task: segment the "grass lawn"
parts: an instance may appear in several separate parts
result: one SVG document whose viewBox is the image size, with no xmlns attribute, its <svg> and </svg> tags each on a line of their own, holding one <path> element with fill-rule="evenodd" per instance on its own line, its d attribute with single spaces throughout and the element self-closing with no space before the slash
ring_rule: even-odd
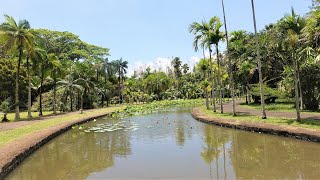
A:
<svg viewBox="0 0 320 180">
<path fill-rule="evenodd" d="M 28 112 L 26 111 L 22 111 L 24 112 L 20 112 L 20 120 L 27 120 Z M 15 115 L 15 114 L 13 111 L 12 113 L 8 113 L 7 116 L 7 117 L 9 120 L 10 121 L 14 121 Z M 52 115 L 53 113 L 53 111 L 43 111 L 43 116 Z M 32 117 L 35 118 L 39 117 L 39 112 L 32 112 Z M 1 117 L 0 117 L 1 119 L 3 118 Z M 59 113 L 58 111 L 57 113 Z"/>
<path fill-rule="evenodd" d="M 82 114 L 77 113 L 62 115 L 57 117 L 53 117 L 49 119 L 43 120 L 43 121 L 24 126 L 14 129 L 6 131 L 0 132 L 0 146 L 16 139 L 26 136 L 30 134 L 59 124 L 62 123 L 72 120 L 78 119 L 86 117 L 92 117 L 99 114 L 104 113 L 110 113 L 119 110 L 123 109 L 125 107 L 108 107 L 110 108 L 105 108 L 97 109 L 86 111 Z"/>
<path fill-rule="evenodd" d="M 278 99 L 277 98 L 276 103 L 266 104 L 265 105 L 266 110 L 269 111 L 288 112 L 294 112 L 296 111 L 295 106 L 295 104 L 293 100 L 289 99 Z M 253 103 L 247 104 L 245 102 L 240 104 L 243 107 L 249 108 L 257 110 L 261 110 L 261 106 L 262 105 Z M 304 110 L 300 111 L 310 113 L 319 114 L 320 112 L 315 112 Z"/>
<path fill-rule="evenodd" d="M 290 118 L 268 117 L 266 120 L 262 120 L 260 116 L 248 115 L 239 115 L 235 117 L 230 113 L 228 113 L 222 114 L 217 112 L 215 113 L 211 111 L 213 110 L 207 110 L 204 106 L 200 108 L 202 109 L 201 110 L 207 115 L 221 119 L 232 120 L 238 121 L 255 122 L 263 122 L 267 123 L 283 125 L 290 126 L 308 128 L 313 129 L 320 130 L 320 122 L 319 120 L 309 119 L 304 119 L 300 122 L 298 122 L 294 119 Z"/>
</svg>

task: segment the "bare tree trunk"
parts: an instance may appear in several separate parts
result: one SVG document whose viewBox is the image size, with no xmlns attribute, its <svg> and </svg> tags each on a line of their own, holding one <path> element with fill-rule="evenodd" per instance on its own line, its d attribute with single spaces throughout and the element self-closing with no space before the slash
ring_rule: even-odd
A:
<svg viewBox="0 0 320 180">
<path fill-rule="evenodd" d="M 229 70 L 229 81 L 230 91 L 232 99 L 232 108 L 233 116 L 236 116 L 236 109 L 234 89 L 233 75 L 233 71 L 231 61 L 229 50 L 229 41 L 228 37 L 227 22 L 225 13 L 224 0 L 222 0 L 223 13 L 224 19 L 225 32 L 227 45 L 227 54 Z"/>
<path fill-rule="evenodd" d="M 208 94 L 207 90 L 205 90 L 206 98 L 206 107 L 209 111 L 209 103 Z M 207 88 L 206 86 L 205 88 Z"/>
<path fill-rule="evenodd" d="M 298 83 L 300 98 L 300 109 L 303 110 L 304 108 L 303 96 L 302 91 L 301 85 L 300 72 L 300 67 L 298 61 L 297 64 L 297 71 Z"/>
<path fill-rule="evenodd" d="M 210 78 L 212 85 L 212 89 L 211 94 L 213 106 L 213 111 L 216 112 L 215 92 L 214 81 L 213 75 L 212 64 L 213 64 L 212 61 L 212 57 L 211 52 L 212 54 L 211 46 L 209 46 L 209 50 L 210 56 L 209 54 L 210 60 Z"/>
<path fill-rule="evenodd" d="M 16 88 L 15 86 L 15 119 L 16 121 L 20 119 L 19 101 L 19 82 L 20 72 L 20 68 L 23 52 L 22 47 L 20 47 L 19 50 L 19 57 L 18 62 L 16 75 L 15 84 Z"/>
<path fill-rule="evenodd" d="M 56 81 L 58 80 L 54 79 L 54 87 L 53 91 L 54 89 L 53 96 L 53 114 L 54 114 L 58 113 L 56 111 Z"/>
<path fill-rule="evenodd" d="M 80 113 L 83 114 L 83 96 L 84 94 L 82 90 L 81 95 L 81 106 Z"/>
<path fill-rule="evenodd" d="M 222 96 L 221 83 L 221 79 L 220 75 L 221 77 L 220 66 L 220 61 L 219 54 L 218 43 L 216 46 L 217 59 L 218 69 L 218 78 L 219 94 L 219 101 L 222 115 L 224 113 L 223 108 Z"/>
<path fill-rule="evenodd" d="M 252 7 L 253 19 L 254 23 L 254 27 L 256 39 L 256 46 L 258 66 L 259 77 L 260 91 L 261 102 L 262 114 L 262 119 L 266 119 L 267 117 L 265 109 L 264 94 L 264 90 L 262 74 L 262 64 L 260 55 L 259 42 L 257 31 L 256 22 L 255 11 L 254 4 L 254 0 L 251 0 Z"/>
<path fill-rule="evenodd" d="M 40 105 L 39 112 L 39 116 L 42 116 L 43 115 L 42 108 L 42 93 L 43 79 L 43 75 L 44 77 L 43 72 L 41 72 L 41 76 L 40 89 Z M 41 71 L 43 71 L 42 69 Z"/>
<path fill-rule="evenodd" d="M 297 62 L 294 56 L 295 55 L 291 56 L 295 59 L 293 59 L 294 65 L 294 78 L 295 92 L 296 108 L 297 117 L 297 121 L 299 122 L 301 121 L 300 112 L 299 94 L 298 82 L 297 69 Z"/>
<path fill-rule="evenodd" d="M 73 99 L 72 92 L 72 88 L 70 88 L 70 107 L 71 113 L 73 110 Z"/>
<path fill-rule="evenodd" d="M 31 109 L 31 84 L 30 71 L 29 62 L 29 58 L 28 55 L 26 61 L 28 62 L 26 63 L 27 67 L 27 71 L 28 75 L 27 74 L 28 78 L 28 119 L 31 119 L 32 118 Z"/>
</svg>

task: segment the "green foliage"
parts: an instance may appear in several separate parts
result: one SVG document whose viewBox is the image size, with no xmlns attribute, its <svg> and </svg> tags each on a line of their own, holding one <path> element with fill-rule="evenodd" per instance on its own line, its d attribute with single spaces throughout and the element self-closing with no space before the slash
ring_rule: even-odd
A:
<svg viewBox="0 0 320 180">
<path fill-rule="evenodd" d="M 151 103 L 139 105 L 136 105 L 128 106 L 123 110 L 122 115 L 126 116 L 137 115 L 148 114 L 161 111 L 166 111 L 170 109 L 168 108 L 179 107 L 189 107 L 201 105 L 203 102 L 203 100 L 199 99 L 195 100 L 171 100 L 155 101 Z"/>
<path fill-rule="evenodd" d="M 314 110 L 314 111 L 319 109 L 320 95 L 320 65 L 318 64 L 311 64 L 303 67 L 301 71 L 301 85 L 303 92 L 303 98 L 305 106 L 307 110 Z"/>
</svg>

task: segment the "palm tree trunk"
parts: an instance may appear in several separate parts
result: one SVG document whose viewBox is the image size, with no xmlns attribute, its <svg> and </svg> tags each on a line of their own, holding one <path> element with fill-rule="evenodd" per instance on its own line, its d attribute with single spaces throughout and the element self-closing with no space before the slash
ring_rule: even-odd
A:
<svg viewBox="0 0 320 180">
<path fill-rule="evenodd" d="M 15 119 L 16 121 L 20 119 L 19 102 L 19 82 L 20 72 L 20 68 L 23 52 L 22 47 L 20 47 L 19 50 L 19 57 L 18 61 L 16 77 L 15 82 L 15 87 L 16 85 L 15 90 Z"/>
<path fill-rule="evenodd" d="M 28 84 L 28 119 L 31 119 L 32 118 L 31 109 L 31 84 L 30 71 L 29 62 L 29 58 L 28 55 L 26 61 L 28 62 L 26 63 L 27 67 Z"/>
<path fill-rule="evenodd" d="M 300 98 L 300 107 L 302 111 L 304 108 L 303 96 L 302 91 L 301 85 L 300 72 L 300 67 L 298 61 L 297 64 L 297 71 L 298 83 Z"/>
<path fill-rule="evenodd" d="M 227 46 L 227 54 L 229 70 L 229 84 L 231 93 L 232 101 L 232 108 L 233 116 L 236 116 L 236 109 L 234 89 L 233 71 L 231 61 L 229 49 L 229 41 L 228 37 L 227 22 L 225 13 L 224 0 L 222 0 L 222 4 L 224 20 L 225 33 Z"/>
<path fill-rule="evenodd" d="M 297 117 L 297 121 L 299 122 L 301 121 L 300 112 L 300 106 L 299 97 L 299 93 L 298 82 L 299 84 L 297 73 L 298 69 L 297 71 L 298 67 L 297 69 L 297 62 L 295 58 L 293 59 L 294 65 L 294 78 L 295 92 L 296 108 Z"/>
<path fill-rule="evenodd" d="M 41 76 L 40 91 L 40 105 L 39 112 L 39 116 L 42 116 L 43 115 L 42 108 L 42 92 L 43 80 L 43 76 L 44 78 L 43 72 L 41 72 Z"/>
<path fill-rule="evenodd" d="M 84 94 L 82 90 L 81 93 L 81 106 L 80 113 L 83 114 L 83 96 Z"/>
<path fill-rule="evenodd" d="M 71 113 L 73 110 L 73 99 L 72 92 L 72 88 L 70 88 L 70 107 Z"/>
<path fill-rule="evenodd" d="M 256 39 L 257 56 L 258 66 L 259 79 L 260 89 L 261 104 L 262 112 L 262 119 L 266 119 L 267 117 L 265 109 L 264 94 L 264 90 L 262 74 L 262 64 L 260 54 L 259 44 L 258 39 L 256 23 L 255 11 L 254 4 L 254 0 L 251 0 L 252 7 L 253 19 L 254 23 L 254 27 Z"/>
<path fill-rule="evenodd" d="M 212 54 L 211 46 L 210 44 L 209 48 L 209 52 L 210 56 L 209 54 L 210 62 L 210 79 L 212 84 L 212 88 L 211 95 L 213 106 L 213 111 L 216 112 L 215 96 L 215 92 L 214 81 L 213 74 L 212 63 L 213 65 L 212 61 L 212 57 L 211 52 Z"/>
<path fill-rule="evenodd" d="M 224 113 L 223 109 L 222 94 L 221 85 L 222 87 L 221 83 L 221 79 L 220 75 L 221 77 L 220 73 L 221 75 L 220 68 L 220 61 L 219 54 L 218 43 L 216 46 L 217 59 L 218 69 L 218 78 L 219 94 L 219 98 L 221 111 L 222 115 Z"/>
<path fill-rule="evenodd" d="M 58 80 L 54 79 L 54 84 L 53 91 L 54 89 L 53 96 L 53 114 L 54 114 L 58 113 L 56 111 L 56 84 L 57 82 L 56 81 Z"/>
<path fill-rule="evenodd" d="M 209 109 L 209 100 L 208 95 L 209 97 L 208 93 L 207 89 L 206 91 L 205 89 L 206 101 L 206 108 Z M 205 88 L 207 88 L 206 86 Z"/>
</svg>

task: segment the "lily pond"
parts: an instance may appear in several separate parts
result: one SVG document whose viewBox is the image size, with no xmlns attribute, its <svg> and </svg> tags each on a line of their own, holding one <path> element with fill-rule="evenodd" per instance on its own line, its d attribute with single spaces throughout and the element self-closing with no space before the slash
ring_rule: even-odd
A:
<svg viewBox="0 0 320 180">
<path fill-rule="evenodd" d="M 9 175 L 7 179 L 31 179 L 35 180 L 64 179 L 175 179 L 309 179 L 316 179 L 320 177 L 320 144 L 288 138 L 224 128 L 199 122 L 192 118 L 189 108 L 173 108 L 169 111 L 156 113 L 142 116 L 120 117 L 106 117 L 75 127 L 71 130 L 59 136 L 41 148 L 29 157 L 15 170 Z"/>
</svg>

